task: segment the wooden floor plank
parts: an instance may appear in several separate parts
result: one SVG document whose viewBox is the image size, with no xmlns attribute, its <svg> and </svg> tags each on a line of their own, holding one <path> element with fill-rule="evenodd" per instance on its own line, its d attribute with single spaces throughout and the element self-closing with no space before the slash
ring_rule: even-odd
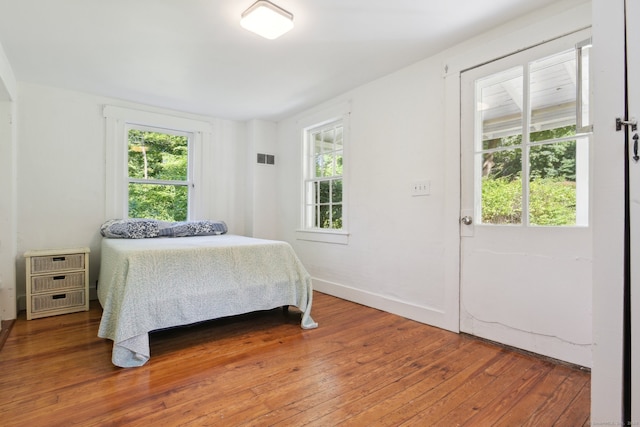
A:
<svg viewBox="0 0 640 427">
<path fill-rule="evenodd" d="M 576 396 L 588 381 L 588 378 L 577 378 L 572 375 L 574 369 L 561 365 L 556 365 L 549 374 L 506 414 L 496 423 L 496 427 L 501 426 L 507 427 L 516 425 L 521 426 L 553 425 L 563 413 L 562 408 L 568 405 L 567 397 Z"/>
<path fill-rule="evenodd" d="M 141 368 L 122 369 L 111 365 L 112 342 L 96 337 L 102 309 L 93 301 L 89 311 L 27 321 L 23 314 L 15 321 L 0 353 L 0 419 L 3 426 L 81 426 L 270 425 L 446 425 L 492 423 L 499 425 L 589 425 L 590 373 L 520 353 L 470 337 L 449 332 L 320 293 L 314 293 L 313 317 L 321 326 L 314 330 L 301 330 L 299 311 L 285 316 L 278 310 L 256 313 L 151 334 L 151 360 Z"/>
</svg>

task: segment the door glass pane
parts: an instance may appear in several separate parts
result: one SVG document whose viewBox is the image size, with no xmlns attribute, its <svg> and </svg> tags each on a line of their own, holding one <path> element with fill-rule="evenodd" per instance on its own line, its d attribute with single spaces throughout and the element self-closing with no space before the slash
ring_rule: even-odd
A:
<svg viewBox="0 0 640 427">
<path fill-rule="evenodd" d="M 481 135 L 479 148 L 485 150 L 500 147 L 509 141 L 507 137 L 522 134 L 523 79 L 523 67 L 516 67 L 476 81 L 476 122 Z"/>
<path fill-rule="evenodd" d="M 522 220 L 522 152 L 520 148 L 478 154 L 478 161 L 481 162 L 483 172 L 481 182 L 481 222 L 485 224 L 520 224 Z"/>
<path fill-rule="evenodd" d="M 589 73 L 590 53 L 591 49 L 590 46 L 585 46 L 580 49 L 580 55 L 579 57 L 581 61 L 580 66 L 580 75 L 581 79 L 580 92 L 580 99 L 581 105 L 578 111 L 580 115 L 580 125 L 584 127 L 591 124 L 590 115 L 590 110 L 589 106 L 590 102 L 590 86 L 589 81 L 590 78 Z"/>
<path fill-rule="evenodd" d="M 541 59 L 530 63 L 530 132 L 533 133 L 560 128 L 572 129 L 571 135 L 575 135 L 576 113 L 576 96 L 577 92 L 576 83 L 576 54 L 574 49 Z"/>
<path fill-rule="evenodd" d="M 576 183 L 576 140 L 533 146 L 529 151 L 530 178 L 529 189 L 529 221 L 531 225 L 557 226 L 568 225 L 576 225 L 577 190 Z"/>
</svg>

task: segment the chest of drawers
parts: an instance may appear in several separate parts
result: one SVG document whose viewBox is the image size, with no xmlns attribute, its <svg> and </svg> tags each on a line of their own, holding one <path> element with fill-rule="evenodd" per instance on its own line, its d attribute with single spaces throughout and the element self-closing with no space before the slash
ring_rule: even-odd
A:
<svg viewBox="0 0 640 427">
<path fill-rule="evenodd" d="M 89 248 L 28 251 L 24 253 L 26 264 L 26 291 L 27 319 L 29 320 L 37 318 L 88 310 L 89 306 L 88 292 L 89 276 Z"/>
</svg>

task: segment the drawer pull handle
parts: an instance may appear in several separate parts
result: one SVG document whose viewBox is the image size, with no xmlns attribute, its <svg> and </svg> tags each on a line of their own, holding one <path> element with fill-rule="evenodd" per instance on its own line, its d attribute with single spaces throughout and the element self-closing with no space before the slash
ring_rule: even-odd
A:
<svg viewBox="0 0 640 427">
<path fill-rule="evenodd" d="M 60 257 L 54 257 L 53 256 L 52 261 L 56 262 L 57 261 L 65 261 L 66 259 L 66 257 L 62 256 L 58 256 Z"/>
<path fill-rule="evenodd" d="M 67 277 L 63 275 L 61 276 L 55 276 L 54 275 L 53 280 L 63 280 Z"/>
<path fill-rule="evenodd" d="M 55 295 L 52 295 L 52 299 L 56 300 L 57 299 L 64 299 L 66 296 L 66 294 L 59 294 Z"/>
</svg>

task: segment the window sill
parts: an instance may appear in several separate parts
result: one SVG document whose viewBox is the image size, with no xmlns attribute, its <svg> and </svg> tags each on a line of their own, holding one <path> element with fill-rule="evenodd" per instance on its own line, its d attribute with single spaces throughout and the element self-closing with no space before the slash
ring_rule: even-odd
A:
<svg viewBox="0 0 640 427">
<path fill-rule="evenodd" d="M 348 245 L 349 233 L 345 231 L 312 230 L 296 230 L 296 238 L 300 240 L 326 243 Z"/>
</svg>

